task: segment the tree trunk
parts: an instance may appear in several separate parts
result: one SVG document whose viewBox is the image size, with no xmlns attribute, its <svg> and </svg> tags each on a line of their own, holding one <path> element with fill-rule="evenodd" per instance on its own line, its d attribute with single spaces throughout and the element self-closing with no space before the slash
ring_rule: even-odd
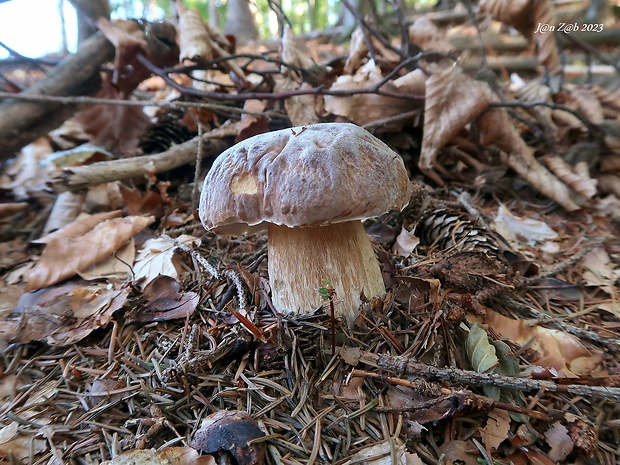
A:
<svg viewBox="0 0 620 465">
<path fill-rule="evenodd" d="M 259 38 L 258 30 L 248 0 L 228 0 L 227 4 L 226 19 L 226 24 L 224 30 L 225 34 L 234 35 L 239 43 L 255 40 Z"/>
</svg>

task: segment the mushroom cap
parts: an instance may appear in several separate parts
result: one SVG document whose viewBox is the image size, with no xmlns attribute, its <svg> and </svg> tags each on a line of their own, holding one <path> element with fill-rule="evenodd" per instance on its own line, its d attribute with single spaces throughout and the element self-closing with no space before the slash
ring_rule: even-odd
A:
<svg viewBox="0 0 620 465">
<path fill-rule="evenodd" d="M 205 179 L 199 207 L 199 215 L 204 227 L 219 234 L 238 235 L 255 232 L 266 227 L 266 223 L 294 227 L 317 226 L 355 220 L 361 220 L 395 210 L 401 210 L 407 205 L 410 195 L 408 176 L 401 157 L 381 141 L 359 126 L 347 123 L 324 123 L 286 129 L 263 134 L 246 139 L 225 151 L 216 159 Z"/>
</svg>

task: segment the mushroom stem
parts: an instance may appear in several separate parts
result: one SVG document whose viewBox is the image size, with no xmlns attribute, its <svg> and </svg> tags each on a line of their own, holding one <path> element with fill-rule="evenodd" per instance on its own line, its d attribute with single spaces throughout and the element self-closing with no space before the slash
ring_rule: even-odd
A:
<svg viewBox="0 0 620 465">
<path fill-rule="evenodd" d="M 351 322 L 357 317 L 362 291 L 367 298 L 374 296 L 384 296 L 386 291 L 379 265 L 363 225 L 359 220 L 318 227 L 301 227 L 293 228 L 268 224 L 268 252 L 270 285 L 272 290 L 272 301 L 276 309 L 285 314 L 309 314 L 324 303 L 318 290 L 326 285 L 323 280 L 329 281 L 336 293 L 334 301 L 336 315 Z"/>
</svg>

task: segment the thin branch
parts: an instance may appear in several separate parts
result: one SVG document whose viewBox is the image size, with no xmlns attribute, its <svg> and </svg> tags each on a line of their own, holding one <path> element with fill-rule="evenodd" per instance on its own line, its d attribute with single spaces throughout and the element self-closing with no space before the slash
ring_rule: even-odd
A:
<svg viewBox="0 0 620 465">
<path fill-rule="evenodd" d="M 453 368 L 441 368 L 422 363 L 408 357 L 377 354 L 355 348 L 344 347 L 340 354 L 346 362 L 353 365 L 360 362 L 370 366 L 405 375 L 415 376 L 430 381 L 447 381 L 452 383 L 465 384 L 482 387 L 491 386 L 522 391 L 538 391 L 542 389 L 548 392 L 554 392 L 580 396 L 620 401 L 620 388 L 598 386 L 576 385 L 567 385 L 557 384 L 551 381 L 538 380 L 526 378 L 501 376 L 493 373 L 481 373 Z"/>
</svg>

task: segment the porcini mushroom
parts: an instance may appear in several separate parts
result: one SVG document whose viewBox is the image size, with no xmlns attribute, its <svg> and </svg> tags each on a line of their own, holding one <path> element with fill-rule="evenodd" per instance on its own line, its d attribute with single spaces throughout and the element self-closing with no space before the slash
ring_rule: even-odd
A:
<svg viewBox="0 0 620 465">
<path fill-rule="evenodd" d="M 409 202 L 409 181 L 402 159 L 384 143 L 359 126 L 347 123 L 323 123 L 266 133 L 244 140 L 221 154 L 215 161 L 204 181 L 199 210 L 199 215 L 205 228 L 219 234 L 238 235 L 252 233 L 265 228 L 268 232 L 268 268 L 273 304 L 278 311 L 287 314 L 306 314 L 316 310 L 323 302 L 319 291 L 326 279 L 335 289 L 335 313 L 349 321 L 356 319 L 363 294 L 368 297 L 384 295 L 386 291 L 378 262 L 361 220 L 395 210 L 401 210 Z"/>
</svg>

